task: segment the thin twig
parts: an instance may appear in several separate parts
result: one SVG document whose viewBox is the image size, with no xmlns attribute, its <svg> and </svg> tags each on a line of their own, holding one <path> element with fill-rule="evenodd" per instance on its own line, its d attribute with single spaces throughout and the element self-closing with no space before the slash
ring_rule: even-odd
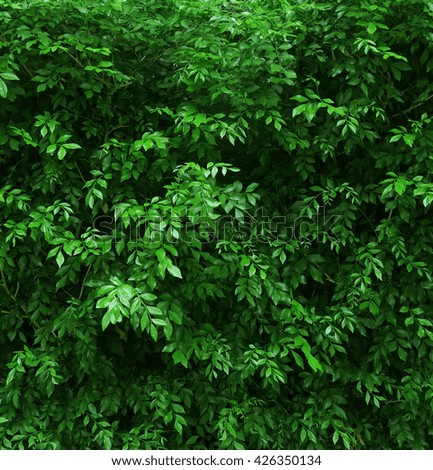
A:
<svg viewBox="0 0 433 470">
<path fill-rule="evenodd" d="M 10 290 L 7 284 L 5 276 L 3 270 L 1 270 L 1 275 L 3 283 L 4 284 L 2 284 L 8 295 L 15 301 L 16 301 L 16 297 L 14 295 Z"/>
<path fill-rule="evenodd" d="M 83 293 L 85 285 L 86 280 L 89 273 L 91 269 L 92 265 L 89 265 L 89 266 L 84 277 L 81 287 L 80 293 L 78 298 L 81 300 Z"/>
<path fill-rule="evenodd" d="M 402 114 L 406 114 L 415 109 L 421 106 L 431 99 L 433 98 L 433 94 L 431 94 L 421 103 L 414 105 L 401 112 L 399 112 L 393 115 L 393 117 L 396 117 L 401 115 Z"/>
<path fill-rule="evenodd" d="M 18 292 L 19 287 L 19 283 L 16 291 L 15 294 L 12 293 L 7 284 L 7 283 L 3 270 L 0 270 L 1 276 L 3 282 L 2 285 L 7 293 L 15 303 L 17 303 L 20 308 L 22 309 L 25 314 L 27 314 L 27 312 L 24 306 L 23 305 L 18 303 L 16 295 Z"/>
<path fill-rule="evenodd" d="M 80 175 L 80 176 L 84 182 L 85 184 L 86 182 L 86 181 L 81 172 L 79 168 L 75 159 L 74 158 L 74 163 Z"/>
</svg>

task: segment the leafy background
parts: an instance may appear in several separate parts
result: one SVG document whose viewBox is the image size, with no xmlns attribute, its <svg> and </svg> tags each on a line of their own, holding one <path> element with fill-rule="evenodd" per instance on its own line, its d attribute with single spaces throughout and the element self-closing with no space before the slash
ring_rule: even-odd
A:
<svg viewBox="0 0 433 470">
<path fill-rule="evenodd" d="M 432 235 L 433 57 L 432 4 L 423 0 L 364 1 L 244 0 L 91 0 L 3 0 L 0 15 L 0 293 L 0 447 L 6 449 L 350 449 L 433 448 L 433 396 Z"/>
</svg>

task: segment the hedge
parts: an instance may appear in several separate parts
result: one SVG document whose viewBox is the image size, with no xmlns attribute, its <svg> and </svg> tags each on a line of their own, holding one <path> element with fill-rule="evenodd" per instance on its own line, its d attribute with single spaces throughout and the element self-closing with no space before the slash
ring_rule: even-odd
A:
<svg viewBox="0 0 433 470">
<path fill-rule="evenodd" d="M 433 225 L 430 208 L 433 201 L 433 66 L 432 5 L 425 0 L 171 0 L 3 0 L 0 21 L 0 448 L 9 449 L 427 449 L 433 447 Z"/>
</svg>

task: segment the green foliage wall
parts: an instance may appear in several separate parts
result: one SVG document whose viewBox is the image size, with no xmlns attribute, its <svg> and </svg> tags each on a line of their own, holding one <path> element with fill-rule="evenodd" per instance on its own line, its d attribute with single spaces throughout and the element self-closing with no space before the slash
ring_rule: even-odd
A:
<svg viewBox="0 0 433 470">
<path fill-rule="evenodd" d="M 3 1 L 0 16 L 0 440 L 1 448 L 66 449 L 350 449 L 433 448 L 433 336 L 432 293 L 433 45 L 431 3 L 423 0 L 364 1 L 226 0 Z"/>
</svg>

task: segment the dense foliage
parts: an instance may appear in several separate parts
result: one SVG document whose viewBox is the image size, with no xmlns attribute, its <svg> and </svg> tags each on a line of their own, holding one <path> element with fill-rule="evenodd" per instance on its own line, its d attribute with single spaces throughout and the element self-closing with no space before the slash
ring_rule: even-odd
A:
<svg viewBox="0 0 433 470">
<path fill-rule="evenodd" d="M 215 449 L 432 448 L 433 444 L 433 223 L 431 218 L 433 154 L 433 6 L 425 0 L 164 0 L 3 0 L 0 15 L 0 447 L 42 449 Z"/>
</svg>

